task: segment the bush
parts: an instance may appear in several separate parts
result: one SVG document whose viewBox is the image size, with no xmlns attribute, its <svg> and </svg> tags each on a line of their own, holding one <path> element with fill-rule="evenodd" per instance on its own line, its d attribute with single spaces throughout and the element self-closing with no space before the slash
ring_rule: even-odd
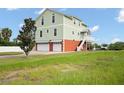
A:
<svg viewBox="0 0 124 93">
<path fill-rule="evenodd" d="M 0 46 L 17 46 L 20 45 L 14 42 L 0 42 Z"/>
<path fill-rule="evenodd" d="M 115 42 L 117 43 L 111 44 L 109 45 L 108 49 L 111 50 L 124 50 L 124 42 Z"/>
</svg>

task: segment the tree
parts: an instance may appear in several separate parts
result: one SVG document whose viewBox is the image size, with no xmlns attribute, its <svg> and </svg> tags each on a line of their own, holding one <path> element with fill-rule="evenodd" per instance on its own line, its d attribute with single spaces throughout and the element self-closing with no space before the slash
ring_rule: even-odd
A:
<svg viewBox="0 0 124 93">
<path fill-rule="evenodd" d="M 108 44 L 101 44 L 101 50 L 107 50 L 108 48 Z"/>
<path fill-rule="evenodd" d="M 2 42 L 2 38 L 1 31 L 0 32 L 0 44 Z"/>
<path fill-rule="evenodd" d="M 124 42 L 115 42 L 117 43 L 111 44 L 109 45 L 108 49 L 111 50 L 124 50 Z"/>
<path fill-rule="evenodd" d="M 95 43 L 91 45 L 91 49 L 96 50 L 101 49 L 101 46 L 99 44 Z"/>
<path fill-rule="evenodd" d="M 107 44 L 103 44 L 100 46 L 106 47 L 109 45 Z"/>
<path fill-rule="evenodd" d="M 10 38 L 12 34 L 12 30 L 8 28 L 3 28 L 1 33 L 3 42 L 9 42 Z"/>
<path fill-rule="evenodd" d="M 20 35 L 18 35 L 18 39 L 20 43 L 20 48 L 25 52 L 26 56 L 28 56 L 30 51 L 32 50 L 35 45 L 35 34 L 36 28 L 34 19 L 33 21 L 32 18 L 27 18 L 29 19 L 24 19 L 24 24 L 21 29 L 23 29 L 19 31 Z"/>
<path fill-rule="evenodd" d="M 101 48 L 102 47 L 98 44 L 96 43 L 93 45 L 97 48 Z"/>
<path fill-rule="evenodd" d="M 17 44 L 17 38 L 14 38 L 13 41 L 14 44 Z"/>
</svg>

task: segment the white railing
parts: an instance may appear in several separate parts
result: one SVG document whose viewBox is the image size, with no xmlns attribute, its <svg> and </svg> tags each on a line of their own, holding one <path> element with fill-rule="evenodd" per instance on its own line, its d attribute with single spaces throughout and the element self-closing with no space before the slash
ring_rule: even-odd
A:
<svg viewBox="0 0 124 93">
<path fill-rule="evenodd" d="M 82 39 L 84 39 L 88 42 L 92 42 L 92 38 L 89 36 L 84 36 L 84 38 Z"/>
<path fill-rule="evenodd" d="M 86 40 L 87 39 L 83 39 L 83 40 L 79 46 L 77 47 L 77 51 L 81 51 L 82 48 L 83 50 L 83 45 Z"/>
</svg>

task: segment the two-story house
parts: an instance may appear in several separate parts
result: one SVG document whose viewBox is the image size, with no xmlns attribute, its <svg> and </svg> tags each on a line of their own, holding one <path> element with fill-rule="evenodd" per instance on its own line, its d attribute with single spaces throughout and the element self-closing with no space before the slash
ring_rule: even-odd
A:
<svg viewBox="0 0 124 93">
<path fill-rule="evenodd" d="M 90 32 L 87 26 L 79 19 L 77 17 L 65 15 L 65 14 L 58 12 L 55 11 L 50 9 L 46 9 L 36 20 L 36 22 L 37 30 L 35 34 L 36 48 L 37 51 L 53 51 L 57 52 L 74 51 L 87 50 L 88 48 L 88 44 L 91 42 L 87 39 L 90 37 Z"/>
</svg>

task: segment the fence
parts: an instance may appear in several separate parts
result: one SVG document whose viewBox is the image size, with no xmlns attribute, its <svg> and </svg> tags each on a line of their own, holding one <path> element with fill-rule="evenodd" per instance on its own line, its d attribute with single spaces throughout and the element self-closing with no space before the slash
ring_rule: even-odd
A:
<svg viewBox="0 0 124 93">
<path fill-rule="evenodd" d="M 19 46 L 0 46 L 0 52 L 23 52 Z"/>
</svg>

